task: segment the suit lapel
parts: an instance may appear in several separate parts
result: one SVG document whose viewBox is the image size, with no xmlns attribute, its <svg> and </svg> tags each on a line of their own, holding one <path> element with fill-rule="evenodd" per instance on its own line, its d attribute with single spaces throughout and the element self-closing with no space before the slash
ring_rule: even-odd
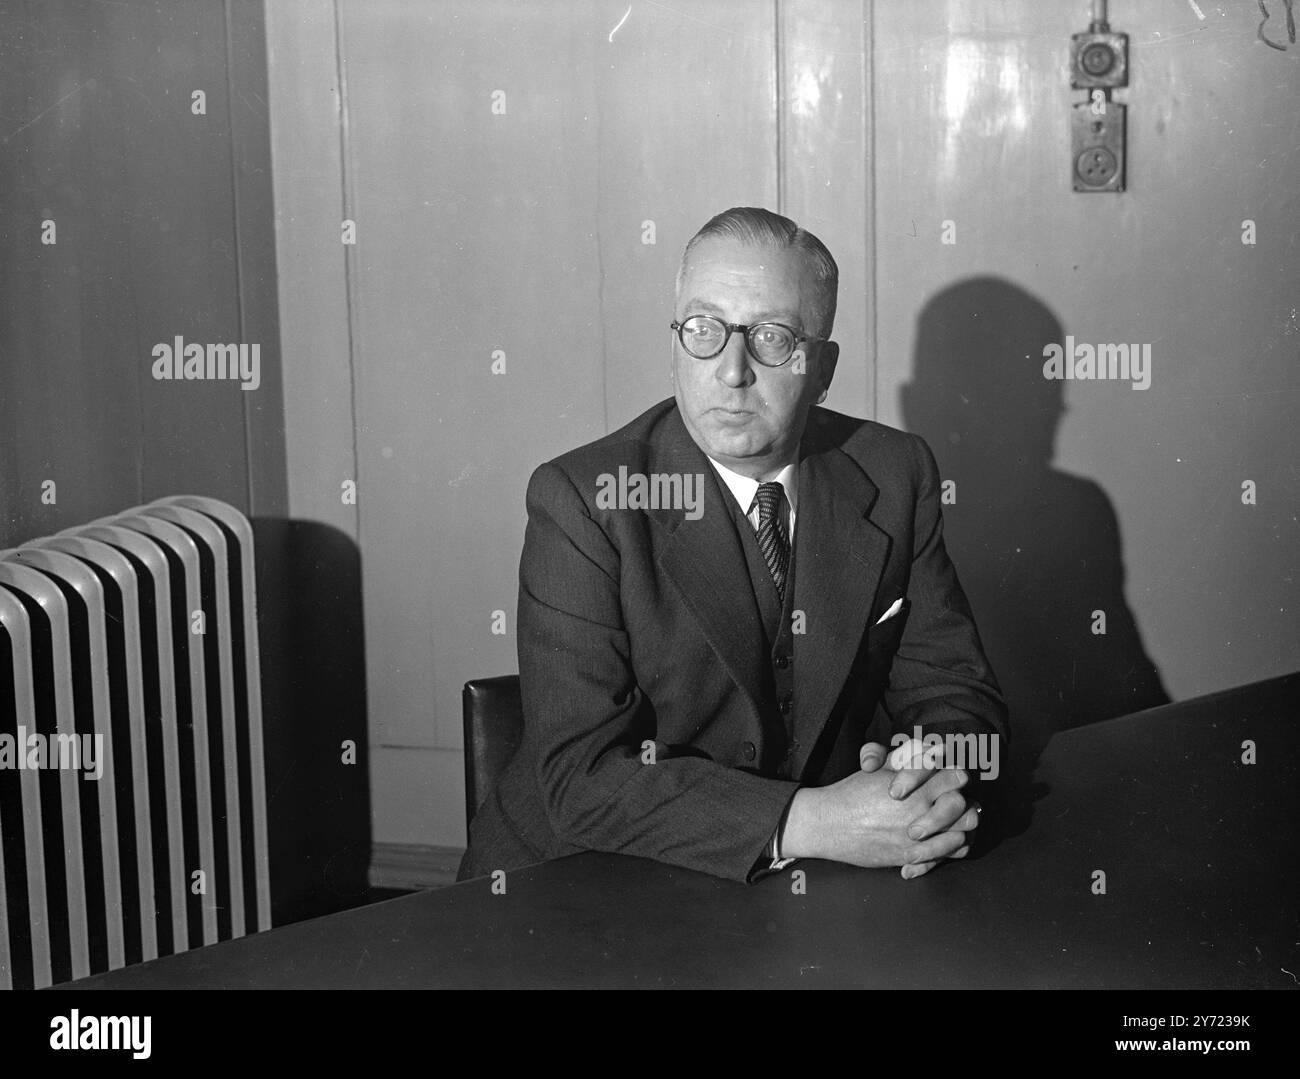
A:
<svg viewBox="0 0 1300 1079">
<path fill-rule="evenodd" d="M 688 433 L 676 407 L 666 414 L 664 436 L 655 443 L 649 458 L 653 473 L 703 474 L 703 515 L 697 520 L 687 520 L 682 510 L 662 509 L 649 511 L 651 516 L 668 534 L 657 560 L 660 569 L 672 581 L 734 682 L 748 695 L 755 713 L 759 717 L 763 680 L 763 632 L 744 553 L 726 499 L 730 498 L 707 459 Z"/>
<path fill-rule="evenodd" d="M 794 676 L 798 746 L 791 762 L 793 775 L 798 779 L 842 691 L 862 643 L 891 540 L 868 516 L 879 489 L 850 456 L 817 435 L 815 410 L 803 442 L 799 472 L 798 519 L 796 524 L 793 611 L 802 612 L 804 635 L 797 637 Z M 657 560 L 662 572 L 671 580 L 733 680 L 746 693 L 760 721 L 764 663 L 762 625 L 744 554 L 719 478 L 686 429 L 676 407 L 665 415 L 662 435 L 654 440 L 648 459 L 652 472 L 704 475 L 703 516 L 688 521 L 681 509 L 650 510 L 650 517 L 668 533 Z"/>
<path fill-rule="evenodd" d="M 815 437 L 805 437 L 799 476 L 799 500 L 795 539 L 795 589 L 792 609 L 803 614 L 804 634 L 795 637 L 794 692 L 797 720 L 795 735 L 798 744 L 791 762 L 793 776 L 799 778 L 843 688 L 862 644 L 891 539 L 867 517 L 879 490 L 854 460 L 834 445 L 819 445 Z"/>
</svg>

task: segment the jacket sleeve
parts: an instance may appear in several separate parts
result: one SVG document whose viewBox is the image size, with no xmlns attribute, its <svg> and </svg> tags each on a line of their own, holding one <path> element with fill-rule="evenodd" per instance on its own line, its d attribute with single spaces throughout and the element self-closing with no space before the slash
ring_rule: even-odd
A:
<svg viewBox="0 0 1300 1079">
<path fill-rule="evenodd" d="M 1009 733 L 1006 707 L 997 681 L 983 650 L 972 612 L 944 544 L 938 466 L 925 440 L 913 435 L 912 444 L 919 476 L 911 572 L 908 594 L 911 606 L 893 662 L 884 704 L 895 734 L 910 733 L 918 726 L 926 733 L 996 733 L 1005 742 Z"/>
<path fill-rule="evenodd" d="M 673 747 L 658 741 L 650 710 L 634 671 L 620 600 L 620 552 L 595 520 L 565 472 L 549 463 L 532 474 L 527 495 L 528 521 L 521 563 L 517 629 L 525 734 L 521 751 L 532 752 L 551 827 L 563 841 L 584 848 L 647 857 L 740 881 L 755 880 L 772 835 L 799 784 L 765 778 L 715 762 L 693 747 Z"/>
</svg>

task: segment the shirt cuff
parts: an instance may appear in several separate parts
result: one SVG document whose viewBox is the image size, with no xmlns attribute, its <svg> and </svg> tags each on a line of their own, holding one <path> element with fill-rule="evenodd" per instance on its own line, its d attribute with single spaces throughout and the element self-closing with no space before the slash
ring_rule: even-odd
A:
<svg viewBox="0 0 1300 1079">
<path fill-rule="evenodd" d="M 782 858 L 781 853 L 781 840 L 790 807 L 788 803 L 769 841 L 767 854 L 770 860 L 768 871 L 773 872 L 780 871 L 798 859 L 792 858 Z"/>
</svg>

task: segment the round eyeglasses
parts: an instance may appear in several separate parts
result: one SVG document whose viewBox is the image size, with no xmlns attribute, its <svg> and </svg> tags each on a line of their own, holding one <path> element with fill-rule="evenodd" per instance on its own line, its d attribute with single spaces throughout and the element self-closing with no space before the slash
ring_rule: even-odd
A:
<svg viewBox="0 0 1300 1079">
<path fill-rule="evenodd" d="M 670 324 L 686 352 L 694 358 L 703 360 L 716 357 L 725 349 L 733 332 L 743 333 L 748 353 L 759 363 L 769 367 L 780 367 L 790 360 L 798 341 L 823 341 L 827 339 L 798 333 L 792 328 L 779 323 L 770 322 L 748 325 L 728 323 L 716 317 L 705 315 L 696 315 Z"/>
</svg>

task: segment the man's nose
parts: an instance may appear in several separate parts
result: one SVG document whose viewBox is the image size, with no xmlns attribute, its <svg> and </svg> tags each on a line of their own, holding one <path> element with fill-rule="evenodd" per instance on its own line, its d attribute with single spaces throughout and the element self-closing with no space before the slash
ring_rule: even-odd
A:
<svg viewBox="0 0 1300 1079">
<path fill-rule="evenodd" d="M 744 334 L 733 333 L 722 353 L 717 358 L 716 363 L 715 376 L 726 385 L 730 387 L 740 387 L 752 382 L 754 378 L 747 349 Z"/>
</svg>

